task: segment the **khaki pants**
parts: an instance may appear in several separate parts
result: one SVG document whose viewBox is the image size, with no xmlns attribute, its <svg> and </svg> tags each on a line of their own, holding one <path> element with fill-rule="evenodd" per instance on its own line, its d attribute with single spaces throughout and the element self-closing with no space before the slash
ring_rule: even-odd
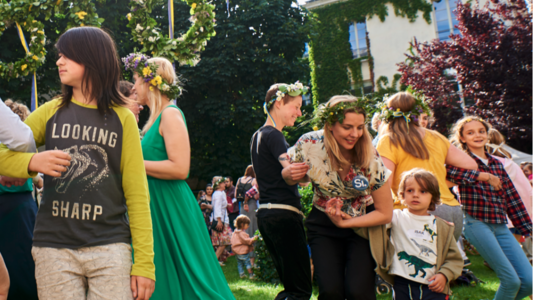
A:
<svg viewBox="0 0 533 300">
<path fill-rule="evenodd" d="M 130 284 L 130 274 L 132 266 L 131 246 L 124 243 L 117 243 L 101 246 L 87 247 L 73 250 L 64 248 L 32 247 L 32 253 L 35 264 L 35 275 L 37 283 L 39 300 L 75 299 L 80 300 L 98 300 L 102 299 L 117 300 L 133 300 Z"/>
</svg>

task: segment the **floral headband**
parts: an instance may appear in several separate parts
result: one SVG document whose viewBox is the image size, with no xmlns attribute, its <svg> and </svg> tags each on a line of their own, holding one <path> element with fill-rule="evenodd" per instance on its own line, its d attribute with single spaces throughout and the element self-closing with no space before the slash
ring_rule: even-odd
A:
<svg viewBox="0 0 533 300">
<path fill-rule="evenodd" d="M 151 58 L 140 53 L 132 53 L 126 57 L 122 58 L 126 71 L 130 71 L 136 73 L 143 78 L 145 82 L 150 82 L 150 91 L 154 91 L 154 87 L 158 88 L 161 93 L 169 97 L 169 99 L 175 99 L 181 95 L 182 89 L 178 84 L 174 83 L 170 83 L 165 79 L 163 79 L 160 75 L 156 75 L 157 69 L 160 67 L 155 63 L 149 63 L 147 59 Z"/>
<path fill-rule="evenodd" d="M 431 117 L 431 111 L 427 102 L 424 95 L 421 92 L 414 90 L 410 85 L 406 91 L 406 92 L 410 93 L 415 99 L 415 104 L 412 110 L 406 112 L 402 112 L 400 108 L 395 109 L 392 107 L 388 107 L 387 104 L 388 99 L 388 95 L 384 95 L 383 102 L 379 106 L 381 110 L 381 119 L 386 122 L 390 122 L 391 119 L 396 118 L 404 118 L 408 124 L 410 122 L 412 117 L 414 121 L 418 121 L 418 117 L 422 114 L 426 114 Z"/>
<path fill-rule="evenodd" d="M 298 81 L 293 84 L 288 85 L 284 84 L 278 86 L 278 90 L 274 96 L 272 97 L 270 101 L 264 103 L 264 111 L 268 116 L 276 127 L 276 124 L 268 110 L 276 101 L 280 101 L 287 95 L 294 97 L 307 94 L 309 88 Z"/>
<path fill-rule="evenodd" d="M 337 121 L 342 124 L 344 120 L 346 111 L 355 109 L 363 110 L 367 115 L 373 111 L 371 101 L 368 97 L 362 97 L 356 101 L 344 102 L 340 102 L 332 106 L 328 103 L 329 104 L 321 105 L 315 112 L 315 114 L 311 122 L 314 125 L 312 129 L 316 131 L 324 127 L 325 124 L 328 123 L 333 126 Z M 367 122 L 368 118 L 364 121 Z"/>
<path fill-rule="evenodd" d="M 219 184 L 225 181 L 225 177 L 221 177 L 220 179 L 216 181 L 213 185 L 213 189 L 214 189 L 218 188 Z"/>
</svg>

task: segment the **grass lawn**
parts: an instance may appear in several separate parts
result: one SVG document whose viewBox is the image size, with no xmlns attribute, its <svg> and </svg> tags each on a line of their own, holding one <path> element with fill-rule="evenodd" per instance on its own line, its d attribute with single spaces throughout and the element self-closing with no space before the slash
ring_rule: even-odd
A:
<svg viewBox="0 0 533 300">
<path fill-rule="evenodd" d="M 272 284 L 268 284 L 260 281 L 253 281 L 246 279 L 240 279 L 238 274 L 237 265 L 235 257 L 229 257 L 226 263 L 226 266 L 222 267 L 229 285 L 233 293 L 237 300 L 247 300 L 251 299 L 256 300 L 270 300 L 274 299 L 278 292 L 282 290 L 281 286 L 277 286 Z M 468 267 L 477 277 L 485 282 L 475 287 L 455 287 L 452 289 L 454 294 L 452 299 L 470 300 L 489 299 L 493 299 L 495 293 L 499 285 L 499 281 L 494 272 L 483 265 L 483 259 L 479 256 L 468 255 L 473 265 Z M 378 300 L 392 299 L 392 294 L 377 296 Z M 317 299 L 319 289 L 315 286 L 313 291 L 313 295 L 311 299 Z"/>
</svg>

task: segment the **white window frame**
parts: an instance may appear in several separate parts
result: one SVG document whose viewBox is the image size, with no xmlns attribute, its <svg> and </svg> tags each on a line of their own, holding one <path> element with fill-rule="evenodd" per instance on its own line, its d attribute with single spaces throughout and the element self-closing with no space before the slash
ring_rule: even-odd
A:
<svg viewBox="0 0 533 300">
<path fill-rule="evenodd" d="M 451 12 L 450 4 L 449 0 L 442 0 L 440 1 L 445 1 L 447 16 L 448 14 L 448 19 L 447 19 L 449 27 L 449 34 L 453 34 L 454 33 L 453 20 L 454 16 L 452 10 Z M 432 13 L 434 22 L 434 27 L 436 35 L 436 38 L 440 40 L 439 35 L 437 20 L 435 6 L 432 2 Z M 451 1 L 455 1 L 457 0 L 453 0 Z M 456 1 L 460 1 L 462 0 L 458 0 Z"/>
<path fill-rule="evenodd" d="M 358 22 L 352 22 L 352 26 L 354 27 L 354 32 L 356 47 L 355 52 L 352 48 L 352 52 L 353 58 L 359 58 L 363 56 L 368 56 L 368 45 L 365 45 L 367 47 L 365 47 L 367 50 L 365 55 L 363 55 L 360 51 L 361 48 L 359 44 L 359 38 L 358 34 L 357 25 Z M 365 44 L 366 44 L 366 19 L 364 22 L 360 22 L 365 24 Z M 351 48 L 351 43 L 350 42 L 350 46 Z"/>
</svg>

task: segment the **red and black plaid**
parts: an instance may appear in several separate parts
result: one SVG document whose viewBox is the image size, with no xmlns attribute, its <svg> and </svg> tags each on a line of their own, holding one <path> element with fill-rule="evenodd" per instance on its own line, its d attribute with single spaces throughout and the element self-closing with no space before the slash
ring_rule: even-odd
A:
<svg viewBox="0 0 533 300">
<path fill-rule="evenodd" d="M 519 231 L 524 235 L 530 235 L 532 230 L 532 225 L 531 220 L 521 199 L 506 171 L 502 163 L 487 153 L 488 161 L 488 165 L 485 165 L 477 156 L 470 154 L 478 164 L 478 171 L 462 169 L 447 165 L 447 179 L 450 181 L 459 185 L 460 199 L 464 211 L 476 219 L 487 223 L 500 224 L 507 224 L 507 214 L 515 227 Z M 476 180 L 480 172 L 485 172 L 499 177 L 502 183 L 502 189 L 497 191 L 487 182 L 482 182 Z"/>
</svg>

